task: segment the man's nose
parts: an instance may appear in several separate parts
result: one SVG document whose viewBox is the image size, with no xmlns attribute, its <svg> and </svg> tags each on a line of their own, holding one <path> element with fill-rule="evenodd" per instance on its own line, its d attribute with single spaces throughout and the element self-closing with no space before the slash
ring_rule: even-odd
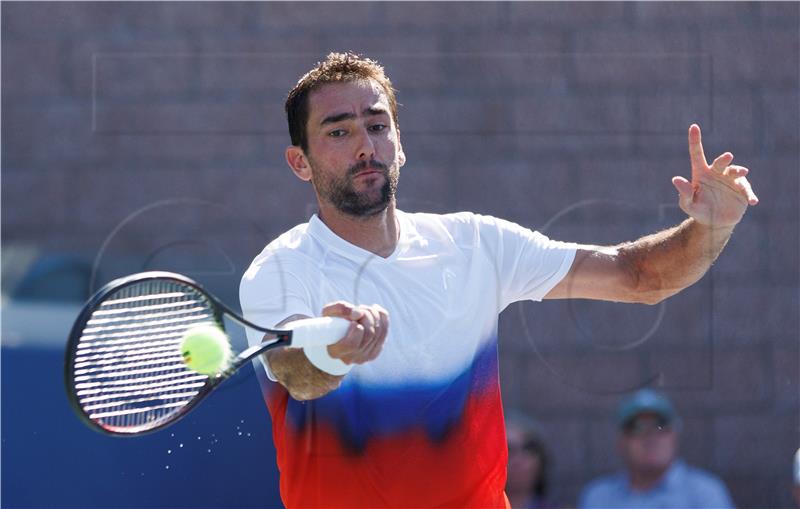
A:
<svg viewBox="0 0 800 509">
<path fill-rule="evenodd" d="M 357 149 L 357 158 L 360 160 L 371 160 L 375 154 L 375 149 L 373 141 L 366 128 L 359 130 L 359 133 Z"/>
</svg>

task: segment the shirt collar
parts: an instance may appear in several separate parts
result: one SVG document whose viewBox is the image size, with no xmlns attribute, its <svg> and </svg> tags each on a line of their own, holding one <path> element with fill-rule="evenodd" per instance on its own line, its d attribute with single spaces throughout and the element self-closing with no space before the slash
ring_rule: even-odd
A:
<svg viewBox="0 0 800 509">
<path fill-rule="evenodd" d="M 308 233 L 321 242 L 324 246 L 341 254 L 348 258 L 362 261 L 369 258 L 371 262 L 390 262 L 397 258 L 398 254 L 404 251 L 414 234 L 413 224 L 404 212 L 396 208 L 395 213 L 397 218 L 399 231 L 399 239 L 394 251 L 389 257 L 383 258 L 349 242 L 336 234 L 315 213 L 308 222 Z"/>
</svg>

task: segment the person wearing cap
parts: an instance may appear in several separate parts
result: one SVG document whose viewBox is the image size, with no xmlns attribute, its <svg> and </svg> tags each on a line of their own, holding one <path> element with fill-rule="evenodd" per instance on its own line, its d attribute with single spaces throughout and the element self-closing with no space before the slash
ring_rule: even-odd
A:
<svg viewBox="0 0 800 509">
<path fill-rule="evenodd" d="M 580 509 L 599 509 L 626 508 L 725 509 L 734 507 L 731 498 L 724 484 L 714 475 L 688 465 L 677 456 L 680 420 L 671 402 L 664 396 L 654 390 L 642 389 L 621 402 L 617 414 L 617 422 L 619 429 L 618 449 L 625 467 L 624 471 L 592 481 L 583 491 L 579 503 Z"/>
</svg>

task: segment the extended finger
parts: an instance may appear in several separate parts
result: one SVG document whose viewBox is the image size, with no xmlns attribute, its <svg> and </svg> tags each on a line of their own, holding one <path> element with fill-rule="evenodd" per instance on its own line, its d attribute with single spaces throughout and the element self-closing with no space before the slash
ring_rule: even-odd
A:
<svg viewBox="0 0 800 509">
<path fill-rule="evenodd" d="M 747 179 L 747 178 L 742 176 L 736 179 L 736 183 L 739 188 L 743 191 L 747 199 L 749 205 L 758 205 L 759 200 L 753 191 L 751 185 Z"/>
<path fill-rule="evenodd" d="M 691 182 L 680 176 L 676 176 L 672 178 L 672 182 L 678 191 L 681 199 L 691 199 L 694 194 L 694 188 Z"/>
<path fill-rule="evenodd" d="M 693 171 L 697 171 L 702 168 L 707 168 L 708 164 L 705 158 L 704 152 L 702 144 L 700 127 L 696 124 L 692 124 L 689 129 L 688 137 L 690 158 L 692 169 Z"/>
<path fill-rule="evenodd" d="M 676 175 L 672 180 L 673 185 L 675 186 L 679 193 L 679 207 L 688 214 L 691 215 L 691 208 L 694 196 L 694 186 L 684 178 Z"/>
<path fill-rule="evenodd" d="M 737 178 L 746 176 L 749 172 L 748 168 L 740 166 L 734 165 L 730 165 L 723 170 L 723 175 L 732 177 Z"/>
<path fill-rule="evenodd" d="M 721 175 L 732 161 L 734 157 L 732 153 L 726 152 L 715 159 L 711 166 L 712 170 Z"/>
</svg>

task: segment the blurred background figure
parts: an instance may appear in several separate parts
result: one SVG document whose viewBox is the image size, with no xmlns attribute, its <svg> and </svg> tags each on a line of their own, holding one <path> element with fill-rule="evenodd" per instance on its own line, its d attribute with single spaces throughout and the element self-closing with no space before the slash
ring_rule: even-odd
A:
<svg viewBox="0 0 800 509">
<path fill-rule="evenodd" d="M 799 509 L 800 507 L 800 449 L 799 447 L 794 457 L 793 470 L 793 494 L 795 503 Z"/>
<path fill-rule="evenodd" d="M 578 506 L 585 509 L 600 508 L 606 509 L 619 508 L 643 509 L 652 508 L 699 509 L 724 509 L 734 507 L 730 496 L 724 484 L 715 476 L 699 469 L 688 466 L 677 456 L 680 420 L 670 401 L 664 396 L 652 390 L 642 389 L 620 403 L 617 414 L 617 423 L 619 428 L 618 449 L 626 471 L 595 480 L 585 487 Z"/>
<path fill-rule="evenodd" d="M 558 507 L 549 500 L 549 478 L 551 466 L 550 457 L 538 428 L 534 421 L 522 415 L 512 413 L 506 417 L 506 430 L 508 445 L 508 473 L 506 491 L 512 509 L 554 509 Z"/>
</svg>

